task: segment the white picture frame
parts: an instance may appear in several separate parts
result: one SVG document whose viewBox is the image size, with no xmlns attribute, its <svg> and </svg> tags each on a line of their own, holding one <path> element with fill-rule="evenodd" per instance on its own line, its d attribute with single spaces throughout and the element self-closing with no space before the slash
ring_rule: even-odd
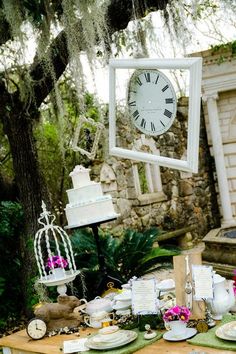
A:
<svg viewBox="0 0 236 354">
<path fill-rule="evenodd" d="M 99 140 L 102 132 L 105 128 L 103 124 L 99 122 L 95 122 L 93 119 L 84 117 L 80 117 L 78 125 L 76 129 L 74 137 L 72 143 L 72 150 L 76 152 L 80 152 L 82 155 L 86 155 L 90 160 L 94 160 L 95 157 L 97 152 Z M 86 124 L 92 126 L 96 127 L 96 131 L 91 151 L 88 151 L 78 146 L 80 135 L 81 137 L 81 132 L 85 123 Z"/>
<path fill-rule="evenodd" d="M 109 64 L 109 151 L 110 155 L 132 160 L 150 163 L 156 163 L 162 166 L 177 169 L 183 171 L 197 173 L 198 169 L 199 140 L 200 122 L 201 85 L 202 71 L 202 58 L 198 57 L 193 57 L 191 58 L 159 59 L 150 59 L 146 58 L 134 59 L 110 59 Z M 124 148 L 116 147 L 116 69 L 167 69 L 171 70 L 176 69 L 183 69 L 189 71 L 189 96 L 188 119 L 187 146 L 186 160 L 182 159 L 169 158 L 169 157 L 153 155 L 149 153 L 131 150 Z"/>
</svg>

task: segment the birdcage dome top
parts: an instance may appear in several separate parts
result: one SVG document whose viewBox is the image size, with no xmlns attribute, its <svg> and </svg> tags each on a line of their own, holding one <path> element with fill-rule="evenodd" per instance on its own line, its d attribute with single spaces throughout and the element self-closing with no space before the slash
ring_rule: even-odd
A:
<svg viewBox="0 0 236 354">
<path fill-rule="evenodd" d="M 48 211 L 44 202 L 42 202 L 42 212 L 38 220 L 39 224 L 43 226 L 36 232 L 34 242 L 34 252 L 40 277 L 38 281 L 48 286 L 57 286 L 65 284 L 74 280 L 76 276 L 79 272 L 76 268 L 72 247 L 70 238 L 62 228 L 54 224 L 55 216 Z"/>
</svg>

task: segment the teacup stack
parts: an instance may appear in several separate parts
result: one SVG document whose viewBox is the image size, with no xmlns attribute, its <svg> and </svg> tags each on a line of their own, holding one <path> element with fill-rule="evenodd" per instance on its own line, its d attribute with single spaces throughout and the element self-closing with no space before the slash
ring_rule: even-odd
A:
<svg viewBox="0 0 236 354">
<path fill-rule="evenodd" d="M 117 295 L 114 297 L 113 310 L 117 311 L 116 312 L 116 315 L 121 316 L 126 315 L 130 315 L 131 313 L 131 298 L 132 294 L 131 289 L 123 288 L 122 292 Z"/>
</svg>

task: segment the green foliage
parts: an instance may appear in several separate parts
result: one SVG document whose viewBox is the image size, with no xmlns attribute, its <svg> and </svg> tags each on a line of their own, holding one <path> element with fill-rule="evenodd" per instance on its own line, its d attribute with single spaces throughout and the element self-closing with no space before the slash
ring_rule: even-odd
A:
<svg viewBox="0 0 236 354">
<path fill-rule="evenodd" d="M 13 202 L 1 202 L 0 205 L 0 328 L 4 326 L 9 318 L 20 313 L 21 309 L 21 302 L 22 294 L 20 282 L 21 268 L 21 262 L 19 238 L 20 232 L 22 232 L 23 218 L 23 212 L 20 204 Z"/>
<path fill-rule="evenodd" d="M 232 42 L 223 43 L 218 45 L 212 46 L 211 45 L 212 54 L 220 54 L 220 55 L 217 62 L 220 64 L 226 61 L 227 59 L 224 53 L 229 52 L 234 56 L 236 55 L 236 41 L 232 41 Z"/>
<path fill-rule="evenodd" d="M 149 192 L 147 182 L 145 168 L 145 164 L 143 163 L 139 163 L 138 166 L 138 172 L 140 183 L 141 190 L 142 194 L 147 193 Z"/>
<path fill-rule="evenodd" d="M 134 230 L 126 230 L 123 236 L 119 238 L 114 237 L 99 230 L 99 241 L 102 254 L 104 255 L 106 268 L 109 275 L 118 279 L 122 282 L 126 282 L 134 276 L 140 277 L 151 271 L 161 269 L 167 266 L 167 261 L 170 265 L 173 255 L 179 254 L 178 250 L 168 249 L 160 247 L 154 247 L 154 243 L 157 239 L 159 233 L 159 229 L 153 228 L 142 233 Z M 95 240 L 92 231 L 86 228 L 80 229 L 74 232 L 71 239 L 75 255 L 76 264 L 78 269 L 82 270 L 85 276 L 85 281 L 90 296 L 95 287 L 94 285 L 100 280 L 102 275 L 99 270 L 97 250 Z"/>
<path fill-rule="evenodd" d="M 74 137 L 75 131 L 79 121 L 79 117 L 83 115 L 98 122 L 100 116 L 98 107 L 95 101 L 94 96 L 86 92 L 84 94 L 82 108 L 79 102 L 75 89 L 72 82 L 68 78 L 64 78 L 59 85 L 60 92 L 64 114 L 62 118 L 57 105 L 55 94 L 51 94 L 49 100 L 42 110 L 41 115 L 41 125 L 36 126 L 34 133 L 37 143 L 39 159 L 47 185 L 52 197 L 52 204 L 55 208 L 59 223 L 63 225 L 64 219 L 64 212 L 63 207 L 67 202 L 66 190 L 71 188 L 71 181 L 69 173 L 77 163 L 86 165 L 88 159 L 79 154 L 75 155 L 71 148 L 71 143 Z M 81 130 L 80 141 L 80 146 L 89 150 L 87 145 L 92 143 L 91 141 L 95 134 L 91 125 L 87 127 L 83 125 L 84 134 Z"/>
</svg>

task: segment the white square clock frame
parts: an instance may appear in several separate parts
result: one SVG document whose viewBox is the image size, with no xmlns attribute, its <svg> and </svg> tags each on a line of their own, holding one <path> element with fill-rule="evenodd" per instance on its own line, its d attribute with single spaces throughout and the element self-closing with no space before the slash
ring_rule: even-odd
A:
<svg viewBox="0 0 236 354">
<path fill-rule="evenodd" d="M 188 172 L 192 172 L 196 173 L 198 170 L 199 136 L 200 124 L 200 109 L 201 89 L 202 67 L 202 58 L 196 57 L 192 58 L 160 59 L 149 59 L 145 58 L 135 59 L 110 59 L 109 64 L 109 153 L 112 155 L 127 159 L 149 163 L 156 163 L 162 166 L 176 169 Z M 137 151 L 121 148 L 116 146 L 116 69 L 180 69 L 189 70 L 189 99 L 188 118 L 187 141 L 187 147 L 186 160 L 171 158 L 159 155 L 153 155 L 149 153 Z"/>
</svg>

